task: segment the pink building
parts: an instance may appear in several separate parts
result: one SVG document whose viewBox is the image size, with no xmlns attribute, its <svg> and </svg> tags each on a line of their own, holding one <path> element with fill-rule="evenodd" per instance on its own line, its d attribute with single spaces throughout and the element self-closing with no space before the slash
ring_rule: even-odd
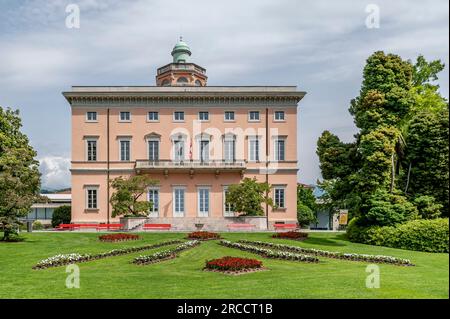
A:
<svg viewBox="0 0 450 319">
<path fill-rule="evenodd" d="M 305 94 L 296 90 L 296 86 L 207 86 L 206 69 L 187 61 L 191 53 L 189 48 L 181 39 L 172 51 L 173 62 L 158 69 L 156 77 L 157 86 L 118 86 L 110 87 L 74 86 L 71 91 L 63 93 L 72 108 L 72 222 L 113 222 L 109 200 L 112 191 L 108 187 L 108 180 L 121 176 L 129 176 L 135 174 L 148 174 L 159 183 L 148 190 L 148 199 L 154 201 L 154 209 L 149 213 L 147 223 L 171 223 L 176 230 L 194 229 L 196 224 L 203 224 L 205 229 L 224 230 L 228 224 L 236 222 L 235 214 L 225 204 L 227 185 L 239 183 L 243 177 L 255 177 L 260 181 L 268 181 L 272 187 L 271 195 L 278 207 L 274 209 L 264 207 L 267 216 L 256 218 L 247 218 L 247 222 L 256 224 L 258 229 L 272 228 L 273 223 L 296 222 L 297 150 L 297 104 Z"/>
</svg>

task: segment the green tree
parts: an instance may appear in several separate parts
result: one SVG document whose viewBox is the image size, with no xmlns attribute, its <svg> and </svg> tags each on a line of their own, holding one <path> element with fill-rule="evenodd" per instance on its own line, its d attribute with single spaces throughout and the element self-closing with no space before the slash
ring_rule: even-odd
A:
<svg viewBox="0 0 450 319">
<path fill-rule="evenodd" d="M 240 184 L 229 185 L 226 198 L 226 204 L 232 206 L 233 211 L 242 213 L 242 216 L 264 216 L 264 210 L 262 206 L 265 203 L 270 206 L 274 206 L 272 200 L 268 194 L 270 191 L 270 185 L 267 183 L 258 183 L 256 179 L 244 178 Z"/>
<path fill-rule="evenodd" d="M 441 210 L 443 206 L 442 204 L 436 203 L 435 197 L 431 196 L 422 195 L 420 196 L 419 196 L 414 199 L 414 203 L 418 210 L 421 217 L 425 219 L 432 219 L 439 218 L 441 215 Z"/>
<path fill-rule="evenodd" d="M 110 199 L 110 202 L 112 206 L 112 217 L 123 216 L 146 216 L 153 206 L 152 202 L 141 198 L 142 195 L 147 192 L 148 187 L 156 185 L 157 181 L 153 180 L 147 175 L 135 175 L 125 179 L 121 176 L 114 179 L 110 182 L 111 187 L 115 190 Z"/>
<path fill-rule="evenodd" d="M 6 109 L 0 108 L 0 224 L 4 231 L 3 239 L 5 242 L 18 239 L 16 230 L 19 224 L 19 218 L 24 217 L 29 213 L 31 206 L 35 200 L 39 199 L 40 177 L 38 169 L 38 163 L 35 159 L 36 153 L 30 145 L 27 136 L 20 131 L 22 125 L 18 110 Z"/>
<path fill-rule="evenodd" d="M 307 188 L 302 185 L 297 185 L 297 217 L 299 225 L 306 226 L 316 221 L 316 212 L 317 210 L 316 199 L 311 188 Z"/>
<path fill-rule="evenodd" d="M 56 208 L 53 213 L 51 224 L 52 222 L 52 227 L 56 227 L 60 224 L 67 224 L 71 222 L 71 206 L 65 205 Z"/>
</svg>

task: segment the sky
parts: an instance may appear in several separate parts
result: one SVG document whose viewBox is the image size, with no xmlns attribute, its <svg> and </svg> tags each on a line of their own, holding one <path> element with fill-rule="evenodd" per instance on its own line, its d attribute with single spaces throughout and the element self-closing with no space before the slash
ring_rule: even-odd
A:
<svg viewBox="0 0 450 319">
<path fill-rule="evenodd" d="M 52 189 L 70 187 L 70 166 L 71 146 L 70 107 L 61 94 L 73 85 L 155 85 L 154 78 L 158 67 L 171 62 L 170 52 L 180 36 L 188 43 L 192 51 L 191 61 L 207 68 L 208 85 L 295 85 L 307 94 L 298 106 L 298 138 L 299 182 L 311 184 L 321 178 L 318 159 L 315 153 L 317 139 L 325 129 L 337 134 L 343 141 L 352 141 L 357 130 L 348 111 L 350 100 L 359 94 L 365 60 L 375 51 L 382 50 L 414 61 L 420 53 L 428 60 L 440 59 L 447 65 L 439 80 L 442 95 L 448 98 L 449 74 L 449 9 L 447 0 L 350 1 L 240 0 L 215 1 L 209 0 L 180 1 L 168 0 L 78 0 L 0 0 L 0 106 L 20 109 L 24 130 L 38 154 L 43 188 Z M 80 10 L 80 28 L 66 28 L 66 18 L 70 14 L 65 11 L 69 4 L 77 4 Z M 377 11 L 379 19 L 373 19 Z M 367 26 L 367 21 L 376 22 Z"/>
</svg>

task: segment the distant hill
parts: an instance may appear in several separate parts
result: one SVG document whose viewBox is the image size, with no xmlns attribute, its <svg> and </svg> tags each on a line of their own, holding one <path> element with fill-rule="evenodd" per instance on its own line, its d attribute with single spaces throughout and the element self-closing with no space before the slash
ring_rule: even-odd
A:
<svg viewBox="0 0 450 319">
<path fill-rule="evenodd" d="M 64 188 L 62 189 L 54 189 L 56 190 L 50 189 L 43 189 L 39 192 L 42 194 L 49 194 L 53 193 L 66 194 L 70 194 L 71 192 L 71 188 Z"/>
</svg>

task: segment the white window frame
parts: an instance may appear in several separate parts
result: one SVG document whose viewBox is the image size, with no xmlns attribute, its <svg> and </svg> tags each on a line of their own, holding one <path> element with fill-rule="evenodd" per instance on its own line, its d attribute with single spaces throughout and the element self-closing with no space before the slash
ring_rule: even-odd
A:
<svg viewBox="0 0 450 319">
<path fill-rule="evenodd" d="M 176 110 L 178 111 L 174 111 L 173 114 L 173 122 L 185 122 L 185 113 L 186 112 L 182 111 Z M 178 113 L 182 113 L 183 114 L 183 118 L 182 120 L 176 119 L 175 115 Z"/>
<path fill-rule="evenodd" d="M 98 160 L 99 155 L 98 150 L 98 138 L 85 138 L 85 160 L 88 162 L 97 162 Z M 96 143 L 95 160 L 89 160 L 89 142 L 94 142 Z"/>
<path fill-rule="evenodd" d="M 173 217 L 184 217 L 186 212 L 186 187 L 184 186 L 175 186 L 177 187 L 173 187 L 173 197 L 172 204 L 173 202 L 172 208 L 173 206 Z M 184 195 L 183 196 L 183 211 L 176 212 L 176 191 L 178 190 L 183 190 Z"/>
<path fill-rule="evenodd" d="M 277 162 L 281 162 L 286 161 L 286 138 L 284 137 L 275 137 L 273 141 L 273 160 Z M 284 143 L 284 148 L 283 159 L 280 159 L 278 155 L 278 141 L 283 141 Z"/>
<path fill-rule="evenodd" d="M 132 157 L 131 156 L 131 138 L 127 138 L 121 137 L 123 138 L 118 138 L 118 149 L 119 153 L 118 155 L 119 161 L 124 162 L 130 162 Z M 129 144 L 128 154 L 129 159 L 127 160 L 122 159 L 122 152 L 121 145 L 122 147 L 122 142 L 128 142 Z"/>
<path fill-rule="evenodd" d="M 149 217 L 159 217 L 160 199 L 160 188 L 158 187 L 149 187 L 147 193 L 147 201 L 150 201 L 150 192 L 157 192 L 158 200 L 157 199 L 158 205 L 158 206 L 156 210 L 155 211 L 155 206 L 154 204 L 151 210 L 149 210 Z"/>
<path fill-rule="evenodd" d="M 85 189 L 85 209 L 88 210 L 98 210 L 98 203 L 99 191 L 99 187 L 97 186 L 86 186 Z M 95 207 L 89 207 L 89 191 L 96 191 L 95 198 L 96 199 L 95 203 Z"/>
<path fill-rule="evenodd" d="M 159 112 L 160 111 L 148 111 L 147 114 L 147 122 L 158 122 L 160 121 Z M 157 115 L 157 119 L 150 119 L 150 113 L 155 113 Z"/>
<path fill-rule="evenodd" d="M 198 114 L 198 120 L 202 122 L 209 122 L 210 118 L 210 116 L 209 111 L 199 111 Z M 207 118 L 205 119 L 201 119 L 201 115 L 199 114 L 206 114 Z"/>
<path fill-rule="evenodd" d="M 209 138 L 201 138 L 199 139 L 198 140 L 199 159 L 202 162 L 208 162 L 210 161 L 210 157 L 211 147 L 210 149 L 211 142 Z M 208 147 L 207 148 L 207 152 L 204 154 L 206 155 L 205 157 L 207 158 L 203 159 L 203 157 L 202 146 L 203 142 L 207 142 Z"/>
<path fill-rule="evenodd" d="M 126 123 L 130 123 L 131 121 L 131 112 L 129 111 L 119 111 L 119 122 Z M 128 113 L 129 115 L 129 119 L 122 119 L 122 114 L 124 113 Z"/>
<path fill-rule="evenodd" d="M 274 122 L 285 122 L 286 120 L 286 112 L 283 110 L 274 110 L 273 114 L 273 118 Z M 282 112 L 283 116 L 283 118 L 282 119 L 278 119 L 277 120 L 276 115 L 278 112 Z"/>
<path fill-rule="evenodd" d="M 261 118 L 261 112 L 258 110 L 251 110 L 249 111 L 248 112 L 248 122 L 260 122 Z M 251 114 L 256 112 L 258 115 L 258 119 L 251 119 Z"/>
<path fill-rule="evenodd" d="M 223 160 L 226 162 L 234 162 L 236 159 L 236 136 L 234 135 L 225 135 L 223 139 Z M 227 144 L 228 143 L 232 143 L 232 151 L 233 155 L 231 159 L 227 159 L 227 154 L 228 156 L 227 149 L 228 151 Z"/>
<path fill-rule="evenodd" d="M 258 136 L 249 136 L 248 139 L 248 161 L 251 162 L 260 162 L 261 160 L 261 138 Z M 252 153 L 251 142 L 253 142 L 254 141 L 259 141 L 257 142 L 258 146 L 258 150 L 257 155 L 255 152 L 255 159 L 252 159 Z"/>
<path fill-rule="evenodd" d="M 148 160 L 151 161 L 158 161 L 160 158 L 160 143 L 161 145 L 160 138 L 158 137 L 150 137 L 146 139 L 147 157 Z M 150 153 L 149 142 L 157 142 L 157 146 L 158 146 L 157 150 L 158 154 L 158 158 L 156 159 L 150 159 Z"/>
<path fill-rule="evenodd" d="M 226 199 L 226 193 L 228 190 L 228 185 L 224 186 L 223 187 L 223 216 L 226 217 L 233 217 L 235 216 L 235 212 L 233 211 L 229 211 L 227 210 Z"/>
<path fill-rule="evenodd" d="M 172 154 L 174 162 L 175 161 L 182 161 L 186 160 L 186 140 L 183 138 L 178 138 L 173 140 L 173 150 Z M 181 143 L 182 151 L 182 155 L 180 159 L 178 156 L 178 154 L 176 146 L 179 143 Z"/>
<path fill-rule="evenodd" d="M 96 111 L 86 111 L 85 120 L 85 122 L 93 123 L 97 123 L 98 121 L 98 112 Z M 95 119 L 89 119 L 89 115 L 90 113 L 95 114 Z"/>
<path fill-rule="evenodd" d="M 275 210 L 276 209 L 286 209 L 286 187 L 284 186 L 274 186 L 273 189 L 273 201 L 274 205 L 277 205 L 276 196 L 276 191 L 279 190 L 283 190 L 283 206 L 276 206 Z"/>
<path fill-rule="evenodd" d="M 224 113 L 224 122 L 235 122 L 236 120 L 236 112 L 232 110 L 225 110 Z M 226 116 L 227 113 L 232 113 L 233 115 L 233 119 L 227 119 Z"/>
<path fill-rule="evenodd" d="M 200 186 L 198 187 L 197 188 L 197 216 L 200 217 L 208 217 L 210 212 L 211 206 L 211 187 L 207 186 Z M 202 191 L 207 191 L 207 202 L 205 200 L 205 205 L 207 204 L 208 210 L 206 211 L 202 211 L 200 210 L 201 204 L 201 200 L 200 195 Z"/>
</svg>

